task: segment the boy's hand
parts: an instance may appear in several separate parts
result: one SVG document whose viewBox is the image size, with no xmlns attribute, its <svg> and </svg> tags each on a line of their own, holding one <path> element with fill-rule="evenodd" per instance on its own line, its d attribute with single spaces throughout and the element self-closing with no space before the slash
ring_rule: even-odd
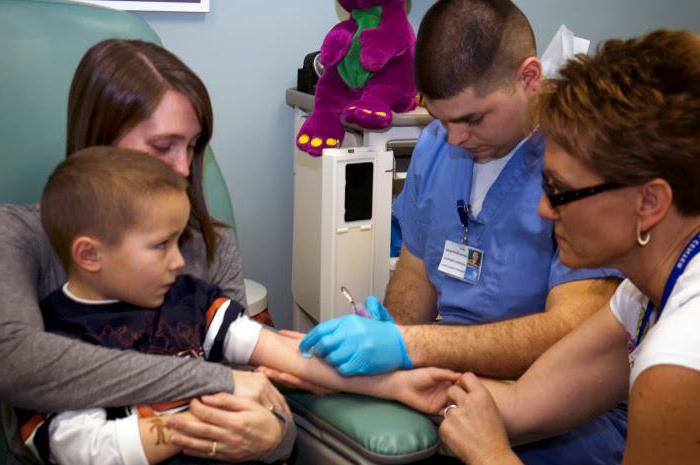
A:
<svg viewBox="0 0 700 465">
<path fill-rule="evenodd" d="M 389 397 L 401 402 L 417 410 L 430 414 L 437 414 L 444 408 L 448 401 L 447 390 L 459 379 L 461 375 L 450 370 L 432 367 L 403 371 L 398 371 L 388 375 L 388 381 L 386 386 L 389 391 Z"/>
</svg>

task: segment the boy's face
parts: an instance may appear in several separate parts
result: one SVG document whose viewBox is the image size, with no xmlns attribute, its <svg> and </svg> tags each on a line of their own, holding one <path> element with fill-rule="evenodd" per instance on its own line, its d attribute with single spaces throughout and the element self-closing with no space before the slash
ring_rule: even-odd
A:
<svg viewBox="0 0 700 465">
<path fill-rule="evenodd" d="M 178 239 L 188 223 L 190 208 L 188 197 L 184 192 L 166 192 L 144 200 L 140 204 L 141 218 L 137 225 L 125 232 L 120 243 L 113 246 L 102 244 L 100 251 L 101 267 L 99 280 L 104 298 L 115 299 L 146 308 L 156 308 L 162 304 L 166 293 L 175 280 L 177 273 L 184 265 L 184 260 L 179 250 Z"/>
<path fill-rule="evenodd" d="M 527 133 L 527 112 L 528 96 L 518 84 L 508 87 L 500 87 L 485 96 L 478 96 L 472 86 L 453 97 L 434 100 L 426 98 L 426 107 L 433 116 L 441 121 L 448 131 L 448 143 L 461 147 L 467 150 L 477 162 L 483 162 L 502 157 L 508 154 Z"/>
</svg>

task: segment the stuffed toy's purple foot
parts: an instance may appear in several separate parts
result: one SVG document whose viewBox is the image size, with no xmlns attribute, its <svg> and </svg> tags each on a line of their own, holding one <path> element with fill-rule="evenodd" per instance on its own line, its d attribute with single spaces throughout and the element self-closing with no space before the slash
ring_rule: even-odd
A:
<svg viewBox="0 0 700 465">
<path fill-rule="evenodd" d="M 342 113 L 342 116 L 346 123 L 355 124 L 363 128 L 376 129 L 382 129 L 391 125 L 392 119 L 392 110 L 387 104 L 380 102 L 373 102 L 360 100 L 345 107 Z"/>
<path fill-rule="evenodd" d="M 298 133 L 296 140 L 296 144 L 299 149 L 308 153 L 313 156 L 320 156 L 324 148 L 338 148 L 344 137 L 344 129 L 335 113 L 323 112 L 314 112 L 304 123 Z"/>
<path fill-rule="evenodd" d="M 415 106 L 416 91 L 412 72 L 415 37 L 406 14 L 406 0 L 338 0 L 339 4 L 350 13 L 350 17 L 334 26 L 326 36 L 320 50 L 320 58 L 324 71 L 318 82 L 314 99 L 314 111 L 297 134 L 296 143 L 299 149 L 318 157 L 324 148 L 340 146 L 345 133 L 339 119 L 343 116 L 345 122 L 369 129 L 383 129 L 391 125 L 393 112 L 411 111 Z"/>
</svg>

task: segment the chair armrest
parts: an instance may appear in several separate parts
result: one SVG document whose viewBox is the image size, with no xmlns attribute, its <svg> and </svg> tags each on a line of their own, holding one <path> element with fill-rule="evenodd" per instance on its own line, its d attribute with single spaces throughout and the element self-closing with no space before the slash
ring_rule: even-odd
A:
<svg viewBox="0 0 700 465">
<path fill-rule="evenodd" d="M 329 443 L 340 441 L 345 446 L 374 463 L 398 464 L 409 463 L 429 457 L 436 453 L 440 444 L 436 427 L 428 417 L 398 403 L 352 394 L 337 394 L 318 396 L 300 391 L 285 391 L 289 404 L 296 416 L 302 418 L 321 431 L 332 439 Z"/>
</svg>

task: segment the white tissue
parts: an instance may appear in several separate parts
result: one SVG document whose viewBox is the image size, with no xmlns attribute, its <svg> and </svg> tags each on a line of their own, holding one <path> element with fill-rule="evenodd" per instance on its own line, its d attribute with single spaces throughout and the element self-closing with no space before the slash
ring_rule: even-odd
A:
<svg viewBox="0 0 700 465">
<path fill-rule="evenodd" d="M 562 24 L 545 50 L 541 58 L 544 78 L 552 78 L 556 77 L 561 66 L 570 58 L 579 53 L 587 53 L 590 44 L 590 40 L 578 37 L 568 28 Z"/>
</svg>

